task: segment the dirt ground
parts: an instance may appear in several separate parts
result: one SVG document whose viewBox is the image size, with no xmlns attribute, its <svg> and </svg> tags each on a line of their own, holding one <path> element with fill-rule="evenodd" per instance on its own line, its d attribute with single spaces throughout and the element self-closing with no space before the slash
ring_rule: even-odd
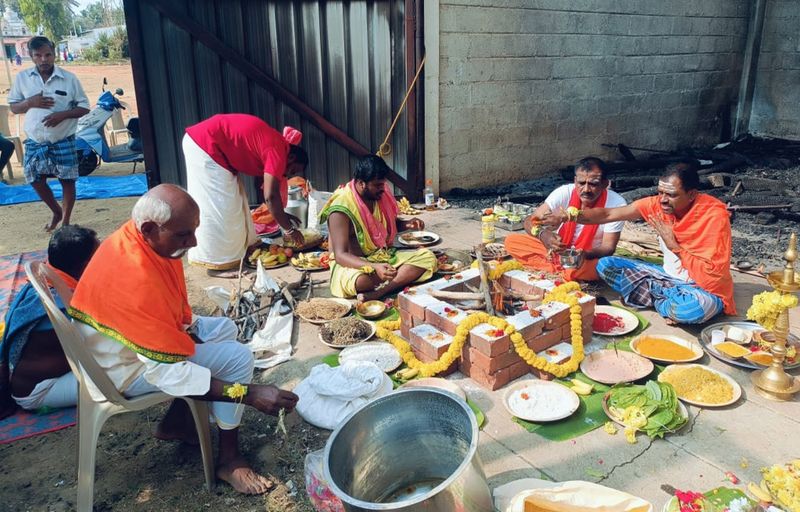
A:
<svg viewBox="0 0 800 512">
<path fill-rule="evenodd" d="M 307 453 L 323 447 L 328 434 L 304 423 L 294 414 L 286 417 L 289 439 L 274 434 L 276 420 L 249 410 L 245 412 L 241 436 L 243 450 L 253 465 L 276 482 L 276 490 L 266 496 L 242 497 L 221 483 L 212 494 L 204 491 L 199 449 L 176 443 L 165 443 L 152 438 L 150 434 L 166 407 L 156 407 L 142 413 L 126 414 L 112 418 L 103 429 L 98 446 L 95 494 L 95 510 L 179 511 L 206 510 L 256 510 L 301 512 L 313 510 L 306 500 L 303 482 L 304 457 Z M 0 446 L 0 479 L 3 483 L 0 493 L 0 510 L 73 510 L 75 506 L 77 478 L 76 458 L 77 428 L 69 429 Z M 0 256 L 46 248 L 49 236 L 40 228 L 51 218 L 48 209 L 40 202 L 0 207 Z M 77 201 L 72 222 L 94 228 L 102 239 L 106 237 L 128 218 L 136 198 Z M 130 113 L 137 112 L 130 66 L 70 65 L 66 68 L 75 73 L 81 81 L 92 105 L 100 94 L 103 77 L 107 77 L 110 89 L 121 87 L 126 92 L 122 99 L 131 105 Z M 133 170 L 131 164 L 103 164 L 94 174 L 101 175 L 127 174 Z M 198 286 L 192 287 L 191 301 L 200 313 L 207 312 L 209 305 Z M 286 369 L 279 368 L 256 378 L 279 383 L 290 378 Z M 15 179 L 8 184 L 23 184 L 22 166 L 12 157 Z M 0 102 L 5 102 L 8 88 L 4 72 L 0 71 Z M 16 128 L 16 115 L 10 118 L 12 133 Z M 23 68 L 12 67 L 13 75 Z"/>
</svg>

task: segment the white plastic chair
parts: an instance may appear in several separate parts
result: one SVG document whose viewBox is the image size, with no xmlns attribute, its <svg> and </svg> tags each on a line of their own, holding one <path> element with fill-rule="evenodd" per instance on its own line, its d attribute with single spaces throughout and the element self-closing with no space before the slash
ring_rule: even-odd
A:
<svg viewBox="0 0 800 512">
<path fill-rule="evenodd" d="M 20 126 L 19 122 L 20 118 L 18 115 L 15 115 L 17 127 L 16 134 L 12 135 L 9 124 L 8 117 L 11 111 L 9 105 L 0 105 L 0 132 L 3 136 L 14 144 L 16 157 L 19 164 L 22 164 L 24 155 L 23 146 L 20 135 Z M 10 160 L 6 165 L 9 178 L 14 179 L 13 171 Z M 0 169 L 0 175 L 2 175 L 2 169 Z"/>
<path fill-rule="evenodd" d="M 56 305 L 47 282 L 53 286 L 65 305 L 71 300 L 72 292 L 61 279 L 40 262 L 29 262 L 25 264 L 26 275 L 39 296 L 52 323 L 72 370 L 77 377 L 79 388 L 78 413 L 78 487 L 77 510 L 91 512 L 93 508 L 93 492 L 95 472 L 96 446 L 100 430 L 108 418 L 121 413 L 138 411 L 175 398 L 164 393 L 158 392 L 127 399 L 119 393 L 115 386 L 88 350 L 83 335 Z M 214 466 L 208 418 L 208 407 L 206 402 L 180 397 L 186 401 L 193 415 L 199 438 L 207 490 L 213 489 L 215 481 Z M 107 400 L 100 402 L 94 401 L 86 386 L 87 380 L 91 380 Z"/>
<path fill-rule="evenodd" d="M 124 134 L 127 136 L 128 132 L 127 127 L 123 118 L 122 112 L 120 109 L 116 109 L 112 112 L 111 121 L 111 125 L 106 127 L 111 139 L 111 146 L 117 146 L 117 134 Z"/>
</svg>

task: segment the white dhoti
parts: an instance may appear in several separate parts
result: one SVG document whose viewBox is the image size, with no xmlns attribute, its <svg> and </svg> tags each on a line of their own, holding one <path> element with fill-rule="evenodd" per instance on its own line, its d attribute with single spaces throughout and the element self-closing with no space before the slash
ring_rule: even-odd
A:
<svg viewBox="0 0 800 512">
<path fill-rule="evenodd" d="M 188 257 L 190 263 L 216 270 L 226 270 L 238 267 L 240 261 L 244 256 L 248 247 L 256 242 L 257 238 L 242 180 L 236 175 L 217 163 L 187 135 L 184 135 L 182 144 L 187 170 L 187 190 L 200 207 L 200 224 L 196 232 L 197 246 L 189 250 Z"/>
</svg>

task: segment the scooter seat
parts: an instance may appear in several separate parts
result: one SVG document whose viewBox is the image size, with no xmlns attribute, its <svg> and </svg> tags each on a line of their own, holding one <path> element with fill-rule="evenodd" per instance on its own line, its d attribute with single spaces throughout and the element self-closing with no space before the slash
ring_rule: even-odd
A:
<svg viewBox="0 0 800 512">
<path fill-rule="evenodd" d="M 128 148 L 127 144 L 118 144 L 118 145 L 110 147 L 108 151 L 109 153 L 108 158 L 103 159 L 109 162 L 126 162 L 143 161 L 143 157 L 141 153 L 132 151 Z"/>
</svg>

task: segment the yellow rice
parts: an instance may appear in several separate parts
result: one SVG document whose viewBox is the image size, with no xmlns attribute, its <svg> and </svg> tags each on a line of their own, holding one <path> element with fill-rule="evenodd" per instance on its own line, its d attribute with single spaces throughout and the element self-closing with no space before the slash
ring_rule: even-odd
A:
<svg viewBox="0 0 800 512">
<path fill-rule="evenodd" d="M 720 404 L 730 401 L 733 397 L 733 388 L 727 381 L 718 375 L 703 368 L 695 367 L 676 368 L 662 374 L 661 380 L 671 384 L 679 397 L 698 402 L 713 404 Z"/>
</svg>

